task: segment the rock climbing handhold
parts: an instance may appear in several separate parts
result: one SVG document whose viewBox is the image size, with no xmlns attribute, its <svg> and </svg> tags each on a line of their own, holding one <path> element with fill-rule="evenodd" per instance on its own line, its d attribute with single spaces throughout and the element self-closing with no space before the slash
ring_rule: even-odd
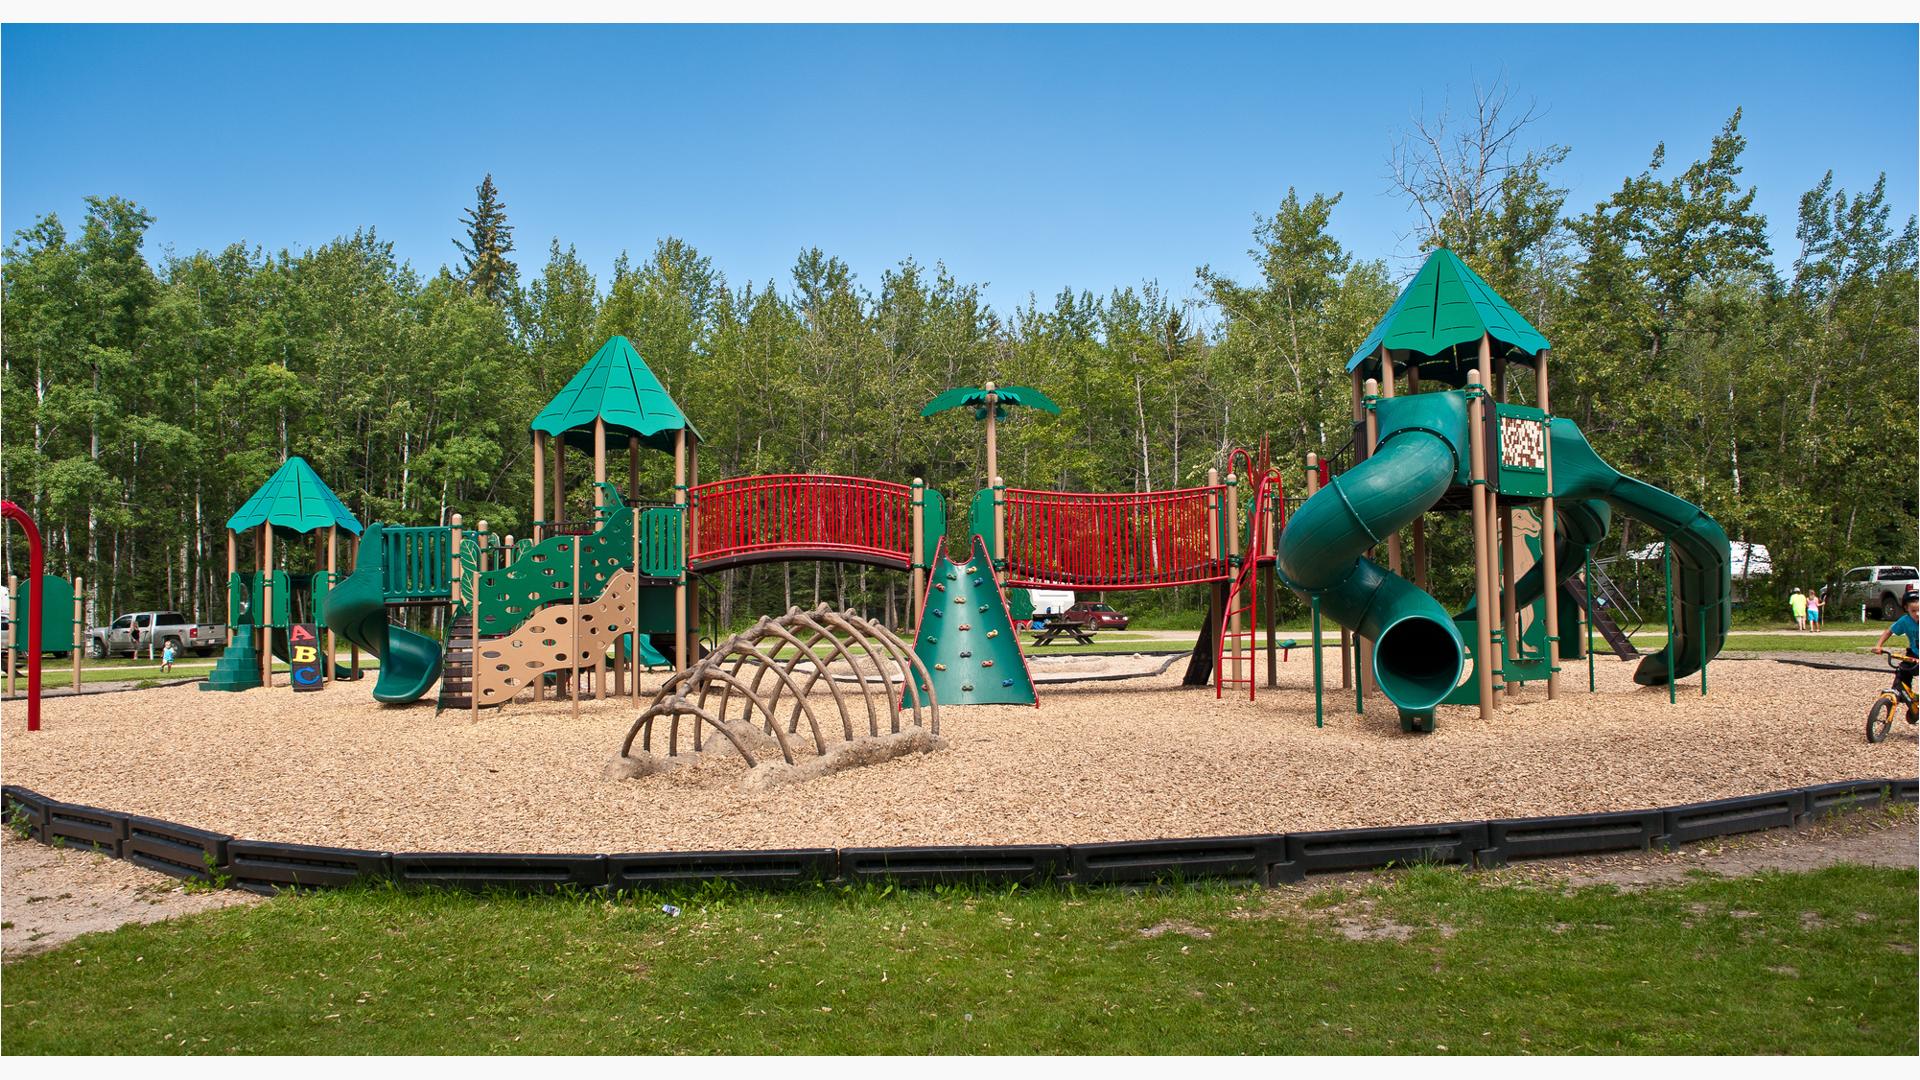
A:
<svg viewBox="0 0 1920 1080">
<path fill-rule="evenodd" d="M 940 671 L 945 671 L 947 666 L 943 663 L 936 663 L 934 666 L 935 670 Z"/>
<path fill-rule="evenodd" d="M 991 629 L 986 632 L 986 637 L 990 639 L 996 638 L 998 633 L 997 629 Z"/>
</svg>

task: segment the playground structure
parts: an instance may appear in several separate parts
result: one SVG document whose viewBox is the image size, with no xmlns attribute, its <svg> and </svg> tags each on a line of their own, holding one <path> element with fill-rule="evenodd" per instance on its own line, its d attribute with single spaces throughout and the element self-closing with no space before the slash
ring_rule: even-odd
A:
<svg viewBox="0 0 1920 1080">
<path fill-rule="evenodd" d="M 1634 676 L 1639 685 L 1660 686 L 1701 671 L 1723 645 L 1731 609 L 1731 563 L 1725 531 L 1697 506 L 1613 470 L 1594 452 L 1573 422 L 1550 414 L 1547 340 L 1451 252 L 1436 250 L 1351 360 L 1356 463 L 1311 493 L 1280 535 L 1277 568 L 1283 581 L 1311 602 L 1316 628 L 1323 612 L 1358 636 L 1356 708 L 1375 686 L 1397 707 L 1405 730 L 1431 730 L 1438 704 L 1477 704 L 1484 719 L 1524 681 L 1545 680 L 1549 700 L 1559 696 L 1558 659 L 1581 654 L 1561 634 L 1569 594 L 1565 585 L 1607 531 L 1612 510 L 1630 514 L 1662 531 L 1670 554 L 1669 637 L 1663 649 L 1642 659 Z M 1424 516 L 1432 511 L 1471 513 L 1474 538 L 1474 598 L 1452 615 L 1428 592 Z M 1524 575 L 1516 512 L 1534 508 L 1540 521 L 1539 564 Z M 1510 367 L 1534 368 L 1534 405 L 1510 401 Z M 1519 612 L 1539 603 L 1538 649 L 1526 648 Z M 1406 560 L 1400 533 L 1412 528 L 1411 579 L 1401 575 Z M 1384 544 L 1385 567 L 1366 556 Z M 1422 392 L 1423 382 L 1452 388 Z M 1473 677 L 1459 681 L 1469 661 Z M 1396 393 L 1404 374 L 1407 394 Z"/>
<path fill-rule="evenodd" d="M 657 721 L 667 720 L 666 754 L 671 760 L 680 756 L 682 719 L 688 720 L 692 752 L 703 750 L 703 731 L 708 728 L 728 740 L 751 769 L 759 764 L 749 739 L 757 711 L 763 733 L 774 738 L 785 764 L 795 765 L 800 719 L 804 714 L 813 751 L 823 758 L 835 748 L 859 741 L 852 706 L 827 665 L 844 661 L 858 687 L 867 722 L 864 739 L 903 735 L 903 717 L 910 711 L 912 732 L 939 735 L 939 704 L 931 673 L 906 643 L 880 623 L 820 605 L 808 613 L 795 608 L 779 618 L 764 617 L 750 629 L 733 636 L 691 666 L 672 675 L 628 729 L 619 757 L 632 764 L 635 739 L 649 755 Z M 839 725 L 823 724 L 809 694 L 824 680 L 839 715 Z M 784 722 L 778 714 L 783 692 L 792 693 L 792 702 Z M 738 720 L 727 720 L 734 694 L 743 699 Z M 719 701 L 709 710 L 709 698 L 717 692 Z M 769 674 L 774 680 L 762 690 Z"/>
<path fill-rule="evenodd" d="M 295 624 L 309 624 L 329 633 L 319 679 L 358 678 L 357 650 L 349 666 L 337 665 L 338 641 L 326 617 L 327 600 L 337 579 L 340 531 L 356 536 L 362 533 L 361 524 L 303 458 L 290 457 L 226 522 L 230 642 L 207 679 L 199 685 L 202 691 L 229 692 L 273 685 L 273 660 L 295 658 L 289 638 Z M 284 541 L 283 554 L 300 538 L 312 535 L 314 570 L 299 574 L 275 567 L 276 538 Z M 239 570 L 240 536 L 252 532 L 252 571 Z"/>
</svg>

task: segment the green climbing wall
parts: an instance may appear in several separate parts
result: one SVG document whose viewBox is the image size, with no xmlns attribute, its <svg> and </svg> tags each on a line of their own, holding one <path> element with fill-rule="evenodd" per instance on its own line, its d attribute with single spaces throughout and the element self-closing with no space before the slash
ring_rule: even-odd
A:
<svg viewBox="0 0 1920 1080">
<path fill-rule="evenodd" d="M 943 543 L 933 569 L 924 611 L 914 650 L 932 676 L 935 693 L 942 706 L 973 704 L 1010 704 L 1037 705 L 1036 693 L 1005 603 L 995 581 L 983 538 L 973 536 L 970 560 L 961 564 L 949 559 Z"/>
</svg>

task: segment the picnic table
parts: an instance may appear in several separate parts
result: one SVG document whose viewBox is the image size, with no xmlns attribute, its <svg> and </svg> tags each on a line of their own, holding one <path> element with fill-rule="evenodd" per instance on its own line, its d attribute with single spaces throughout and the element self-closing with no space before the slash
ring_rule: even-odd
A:
<svg viewBox="0 0 1920 1080">
<path fill-rule="evenodd" d="M 1073 644 L 1094 644 L 1094 638 L 1092 628 L 1089 622 L 1052 619 L 1043 627 L 1034 631 L 1035 636 L 1031 644 L 1035 647 L 1056 643 L 1056 639 L 1064 635 L 1070 637 Z"/>
</svg>

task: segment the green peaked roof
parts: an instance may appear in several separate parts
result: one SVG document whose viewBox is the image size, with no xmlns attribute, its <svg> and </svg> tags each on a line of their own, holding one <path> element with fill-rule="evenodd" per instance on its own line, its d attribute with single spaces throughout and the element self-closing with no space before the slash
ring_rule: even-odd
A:
<svg viewBox="0 0 1920 1080">
<path fill-rule="evenodd" d="M 1375 356 L 1382 345 L 1392 350 L 1404 350 L 1428 359 L 1445 357 L 1457 346 L 1477 342 L 1486 334 L 1505 350 L 1496 349 L 1496 354 L 1530 361 L 1550 347 L 1546 338 L 1449 249 L 1435 249 L 1346 366 L 1350 372 Z M 1478 360 L 1475 352 L 1466 365 Z"/>
<path fill-rule="evenodd" d="M 569 444 L 591 451 L 594 420 L 604 419 L 609 434 L 636 435 L 643 444 L 658 450 L 672 451 L 675 432 L 685 428 L 696 441 L 700 436 L 626 337 L 617 335 L 609 339 L 531 422 L 530 431 L 565 437 Z"/>
<path fill-rule="evenodd" d="M 288 459 L 243 505 L 227 522 L 228 530 L 243 531 L 266 523 L 301 534 L 335 525 L 357 536 L 362 530 L 361 524 L 302 458 L 295 456 Z"/>
</svg>

